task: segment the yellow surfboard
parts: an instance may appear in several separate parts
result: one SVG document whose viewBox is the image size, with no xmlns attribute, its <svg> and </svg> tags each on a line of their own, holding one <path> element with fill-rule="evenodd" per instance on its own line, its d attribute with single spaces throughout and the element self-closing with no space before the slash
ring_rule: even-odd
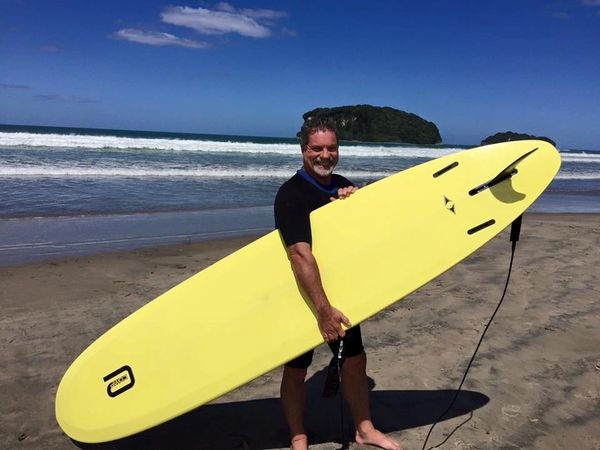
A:
<svg viewBox="0 0 600 450">
<path fill-rule="evenodd" d="M 66 434 L 77 441 L 90 443 L 105 442 L 132 435 L 183 414 L 275 368 L 322 342 L 313 309 L 299 290 L 278 231 L 273 231 L 197 274 L 145 305 L 97 339 L 74 361 L 62 379 L 56 395 L 56 419 Z M 313 249 L 320 266 L 324 286 L 332 304 L 344 312 L 356 325 L 443 273 L 490 240 L 527 209 L 549 184 L 560 168 L 560 155 L 552 145 L 541 141 L 520 141 L 476 148 L 430 161 L 369 185 L 346 200 L 334 202 L 312 213 Z"/>
</svg>

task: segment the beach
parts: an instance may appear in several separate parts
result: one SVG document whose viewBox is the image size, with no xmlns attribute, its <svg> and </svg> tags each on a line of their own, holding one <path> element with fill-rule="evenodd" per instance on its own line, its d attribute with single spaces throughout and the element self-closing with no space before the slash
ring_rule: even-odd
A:
<svg viewBox="0 0 600 450">
<path fill-rule="evenodd" d="M 600 449 L 600 330 L 597 323 L 600 316 L 600 214 L 526 214 L 505 300 L 487 334 L 455 406 L 434 431 L 427 447 L 446 441 L 441 448 Z M 1 347 L 0 374 L 0 449 L 68 449 L 77 447 L 59 428 L 54 417 L 54 398 L 61 376 L 75 357 L 106 330 L 162 292 L 255 239 L 256 235 L 89 255 L 76 256 L 0 268 Z M 363 323 L 363 336 L 369 360 L 367 373 L 372 380 L 371 406 L 375 423 L 409 449 L 420 448 L 431 424 L 449 403 L 482 331 L 502 294 L 511 255 L 507 229 L 480 250 L 432 282 Z M 107 448 L 288 449 L 287 432 L 278 400 L 281 373 L 278 369 L 164 426 Z M 314 449 L 343 449 L 340 440 L 352 440 L 352 426 L 347 409 L 340 417 L 340 399 L 320 399 L 325 368 L 331 356 L 326 346 L 320 346 L 308 374 L 307 426 Z M 351 450 L 372 448 L 351 443 Z"/>
<path fill-rule="evenodd" d="M 284 365 L 317 345 L 306 381 L 306 430 L 311 450 L 370 450 L 376 447 L 358 443 L 351 412 L 330 382 L 341 376 L 360 431 L 358 439 L 395 447 L 377 429 L 397 440 L 404 449 L 600 449 L 600 126 L 600 65 L 595 57 L 600 39 L 600 0 L 533 2 L 380 2 L 368 8 L 361 2 L 164 2 L 38 2 L 15 0 L 2 2 L 0 106 L 0 450 L 292 450 L 280 396 L 282 380 L 287 415 L 295 438 L 303 433 L 299 414 L 302 381 Z M 361 323 L 374 431 L 365 408 L 364 354 L 350 338 L 333 355 L 324 340 L 342 337 L 341 326 Z M 307 450 L 303 440 L 293 441 L 295 450 Z"/>
</svg>

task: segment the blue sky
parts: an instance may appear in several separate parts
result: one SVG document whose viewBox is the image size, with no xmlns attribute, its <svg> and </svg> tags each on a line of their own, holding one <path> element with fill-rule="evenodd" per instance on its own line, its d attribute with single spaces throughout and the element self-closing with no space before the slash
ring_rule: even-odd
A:
<svg viewBox="0 0 600 450">
<path fill-rule="evenodd" d="M 563 147 L 600 149 L 600 0 L 529 1 L 525 0 L 457 1 L 276 1 L 262 0 L 219 2 L 191 1 L 89 1 L 0 0 L 0 123 L 277 136 L 293 136 L 300 125 L 302 113 L 318 106 L 336 106 L 367 103 L 410 111 L 438 124 L 444 143 L 474 144 L 494 132 L 509 130 L 549 136 Z"/>
</svg>

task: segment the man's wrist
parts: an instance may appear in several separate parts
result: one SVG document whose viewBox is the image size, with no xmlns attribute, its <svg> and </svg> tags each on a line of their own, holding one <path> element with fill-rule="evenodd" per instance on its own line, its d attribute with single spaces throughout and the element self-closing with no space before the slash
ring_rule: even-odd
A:
<svg viewBox="0 0 600 450">
<path fill-rule="evenodd" d="M 315 307 L 319 316 L 326 316 L 330 314 L 331 309 L 331 305 L 327 302 L 323 302 L 323 303 Z"/>
</svg>

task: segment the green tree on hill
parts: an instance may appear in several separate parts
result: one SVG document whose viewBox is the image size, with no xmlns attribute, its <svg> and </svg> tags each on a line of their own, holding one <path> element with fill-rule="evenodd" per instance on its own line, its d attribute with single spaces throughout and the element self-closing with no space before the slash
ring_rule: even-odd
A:
<svg viewBox="0 0 600 450">
<path fill-rule="evenodd" d="M 379 107 L 368 105 L 358 105 L 329 108 L 317 108 L 302 115 L 305 120 L 310 117 L 319 117 L 333 119 L 336 123 L 341 139 L 346 140 L 376 142 L 395 142 L 421 144 L 441 144 L 441 136 L 435 123 L 429 122 L 414 114 L 388 107 Z"/>
<path fill-rule="evenodd" d="M 490 136 L 481 141 L 481 145 L 486 145 L 510 141 L 527 140 L 540 140 L 548 142 L 555 146 L 557 145 L 553 140 L 547 137 L 541 136 L 536 136 L 522 133 L 518 133 L 510 131 L 500 132 Z"/>
</svg>

